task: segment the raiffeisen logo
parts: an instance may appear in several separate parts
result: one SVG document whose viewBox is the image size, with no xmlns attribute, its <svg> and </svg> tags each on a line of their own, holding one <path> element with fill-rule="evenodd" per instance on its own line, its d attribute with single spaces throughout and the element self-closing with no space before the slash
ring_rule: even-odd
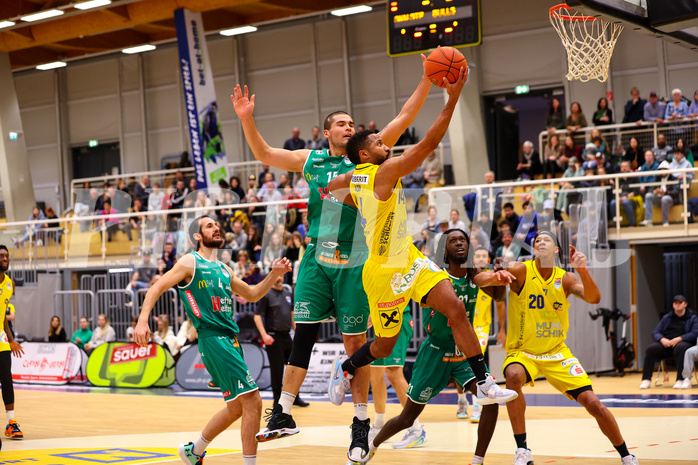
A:
<svg viewBox="0 0 698 465">
<path fill-rule="evenodd" d="M 156 357 L 157 352 L 157 344 L 149 344 L 145 347 L 140 347 L 134 344 L 123 345 L 125 346 L 114 347 L 109 364 L 115 364 L 148 359 Z"/>
</svg>

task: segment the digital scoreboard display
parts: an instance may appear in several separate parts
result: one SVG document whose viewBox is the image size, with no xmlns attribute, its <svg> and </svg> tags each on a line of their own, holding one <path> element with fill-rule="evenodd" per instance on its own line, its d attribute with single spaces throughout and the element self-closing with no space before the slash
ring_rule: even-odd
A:
<svg viewBox="0 0 698 465">
<path fill-rule="evenodd" d="M 388 56 L 395 56 L 421 52 L 435 48 L 439 45 L 457 47 L 479 45 L 481 41 L 480 14 L 480 0 L 387 0 Z"/>
</svg>

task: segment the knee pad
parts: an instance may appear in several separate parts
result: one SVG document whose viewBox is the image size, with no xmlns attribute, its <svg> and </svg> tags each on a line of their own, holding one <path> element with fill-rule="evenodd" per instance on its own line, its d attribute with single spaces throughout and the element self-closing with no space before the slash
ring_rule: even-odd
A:
<svg viewBox="0 0 698 465">
<path fill-rule="evenodd" d="M 307 370 L 312 353 L 313 347 L 317 339 L 320 327 L 320 323 L 304 323 L 302 324 L 297 324 L 296 327 L 291 353 L 288 360 L 288 365 L 290 365 Z"/>
</svg>

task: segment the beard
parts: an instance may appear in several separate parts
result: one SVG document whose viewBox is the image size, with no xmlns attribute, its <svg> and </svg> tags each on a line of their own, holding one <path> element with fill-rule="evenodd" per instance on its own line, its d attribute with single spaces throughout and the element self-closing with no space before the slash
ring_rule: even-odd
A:
<svg viewBox="0 0 698 465">
<path fill-rule="evenodd" d="M 213 249 L 217 249 L 224 243 L 224 239 L 221 237 L 215 238 L 217 237 L 202 237 L 202 245 L 205 247 Z"/>
<path fill-rule="evenodd" d="M 465 256 L 453 256 L 449 255 L 448 258 L 449 263 L 457 264 L 458 265 L 462 265 L 466 264 L 468 259 L 467 255 Z"/>
<path fill-rule="evenodd" d="M 9 268 L 9 264 L 7 265 L 0 265 L 0 272 L 5 273 Z"/>
</svg>

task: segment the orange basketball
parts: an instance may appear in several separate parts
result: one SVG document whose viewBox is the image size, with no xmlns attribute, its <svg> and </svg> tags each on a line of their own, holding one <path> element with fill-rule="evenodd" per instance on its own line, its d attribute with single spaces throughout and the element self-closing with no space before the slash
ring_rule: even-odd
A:
<svg viewBox="0 0 698 465">
<path fill-rule="evenodd" d="M 429 54 L 425 66 L 425 72 L 432 83 L 440 87 L 445 87 L 443 80 L 445 76 L 451 84 L 456 82 L 461 67 L 466 67 L 467 63 L 463 55 L 457 49 L 450 47 L 438 47 Z"/>
</svg>

